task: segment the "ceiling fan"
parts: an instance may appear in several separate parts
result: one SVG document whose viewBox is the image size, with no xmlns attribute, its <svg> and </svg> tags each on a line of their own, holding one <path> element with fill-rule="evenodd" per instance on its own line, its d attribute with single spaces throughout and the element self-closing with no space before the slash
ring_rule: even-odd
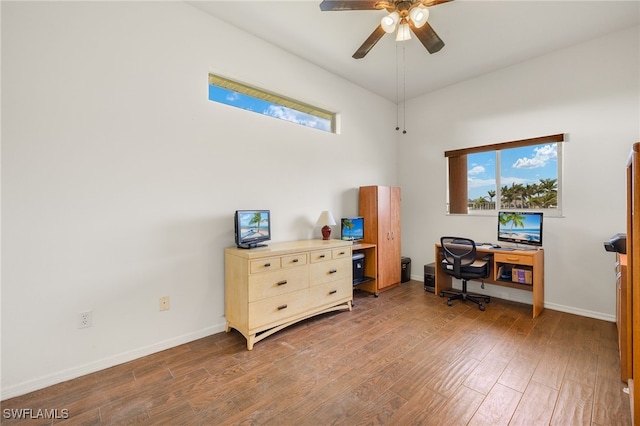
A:
<svg viewBox="0 0 640 426">
<path fill-rule="evenodd" d="M 329 0 L 323 0 L 320 5 L 321 11 L 370 10 L 380 10 L 384 9 L 390 14 L 383 17 L 380 24 L 371 34 L 352 56 L 356 59 L 363 58 L 386 33 L 392 33 L 397 30 L 396 41 L 403 41 L 411 38 L 410 31 L 414 33 L 427 50 L 432 54 L 442 49 L 444 43 L 432 28 L 427 21 L 429 14 L 428 7 L 448 2 L 453 0 Z"/>
</svg>

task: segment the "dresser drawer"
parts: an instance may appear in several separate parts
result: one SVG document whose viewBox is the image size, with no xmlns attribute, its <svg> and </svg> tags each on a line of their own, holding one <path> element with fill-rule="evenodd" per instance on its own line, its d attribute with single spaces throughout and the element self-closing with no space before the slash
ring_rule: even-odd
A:
<svg viewBox="0 0 640 426">
<path fill-rule="evenodd" d="M 516 254 L 510 253 L 512 254 L 506 253 L 494 253 L 494 262 L 498 263 L 507 263 L 533 266 L 533 256 L 528 256 Z"/>
<path fill-rule="evenodd" d="M 352 261 L 350 257 L 349 258 L 345 258 L 328 261 L 327 262 L 313 263 L 310 266 L 310 285 L 312 286 L 322 284 L 347 278 L 352 280 Z"/>
<path fill-rule="evenodd" d="M 262 299 L 275 296 L 302 289 L 307 288 L 309 283 L 309 276 L 307 268 L 303 267 L 301 268 L 287 268 L 266 273 L 253 275 L 249 277 L 248 288 L 248 301 L 253 302 Z"/>
<path fill-rule="evenodd" d="M 332 252 L 331 248 L 326 250 L 322 250 L 314 251 L 310 253 L 310 262 L 312 263 L 323 262 L 328 261 L 332 259 Z"/>
<path fill-rule="evenodd" d="M 276 270 L 281 268 L 281 257 L 273 257 L 269 258 L 263 258 L 250 261 L 250 274 L 260 273 L 268 271 Z"/>
<path fill-rule="evenodd" d="M 340 248 L 332 250 L 332 259 L 347 258 L 351 259 L 351 250 L 350 248 L 346 248 L 342 247 L 344 248 Z"/>
<path fill-rule="evenodd" d="M 300 266 L 307 264 L 307 253 L 296 253 L 298 254 L 282 256 L 281 259 L 281 267 L 284 268 Z"/>
<path fill-rule="evenodd" d="M 309 290 L 305 289 L 294 292 L 249 303 L 248 324 L 248 329 L 253 329 L 274 323 L 282 322 L 288 318 L 305 312 L 309 307 Z"/>
<path fill-rule="evenodd" d="M 352 282 L 348 279 L 341 279 L 336 281 L 312 287 L 310 290 L 310 299 L 315 306 L 336 303 L 352 296 L 353 289 Z"/>
</svg>

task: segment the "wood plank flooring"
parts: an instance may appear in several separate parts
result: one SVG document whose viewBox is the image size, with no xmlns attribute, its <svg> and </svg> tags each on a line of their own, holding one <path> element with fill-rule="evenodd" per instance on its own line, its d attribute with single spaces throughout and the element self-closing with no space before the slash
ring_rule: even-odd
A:
<svg viewBox="0 0 640 426">
<path fill-rule="evenodd" d="M 351 425 L 368 424 L 409 425 L 631 425 L 629 403 L 619 376 L 619 362 L 615 324 L 546 309 L 536 320 L 531 318 L 531 306 L 493 299 L 482 313 L 475 305 L 458 301 L 448 308 L 445 300 L 423 290 L 422 282 L 410 281 L 377 297 L 356 291 L 354 311 L 326 314 L 292 326 L 256 344 L 253 351 L 246 351 L 246 342 L 239 332 L 221 333 L 51 387 L 2 402 L 2 424 L 62 424 L 279 425 Z M 16 420 L 7 415 L 13 408 L 36 418 L 41 409 L 65 418 Z"/>
</svg>

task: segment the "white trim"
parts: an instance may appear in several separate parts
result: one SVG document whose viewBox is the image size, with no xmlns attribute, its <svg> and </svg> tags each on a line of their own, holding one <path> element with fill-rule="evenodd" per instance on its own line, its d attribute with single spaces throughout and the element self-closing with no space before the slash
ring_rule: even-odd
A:
<svg viewBox="0 0 640 426">
<path fill-rule="evenodd" d="M 155 353 L 165 350 L 224 331 L 226 327 L 226 322 L 220 324 L 180 336 L 159 342 L 127 352 L 116 355 L 83 365 L 54 373 L 24 382 L 19 384 L 2 390 L 2 394 L 1 399 L 4 400 L 25 394 L 92 373 L 137 359 Z"/>
<path fill-rule="evenodd" d="M 500 299 L 532 305 L 532 293 L 525 290 L 509 289 L 488 283 L 485 283 L 485 289 L 481 289 L 481 283 L 474 281 L 468 281 L 468 287 L 469 291 L 483 294 Z M 569 306 L 545 302 L 544 307 L 548 309 L 611 322 L 616 322 L 615 315 L 607 314 L 599 312 L 591 311 Z M 412 275 L 410 279 L 418 281 L 424 282 L 424 275 Z M 460 280 L 452 279 L 453 288 L 461 290 Z"/>
</svg>

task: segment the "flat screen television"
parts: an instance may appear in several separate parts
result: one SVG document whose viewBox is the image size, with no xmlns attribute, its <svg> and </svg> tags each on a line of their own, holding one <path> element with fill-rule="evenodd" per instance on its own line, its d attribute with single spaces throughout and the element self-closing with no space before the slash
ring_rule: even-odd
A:
<svg viewBox="0 0 640 426">
<path fill-rule="evenodd" d="M 260 243 L 271 239 L 270 216 L 270 210 L 237 210 L 234 215 L 235 231 L 235 240 L 237 247 L 242 248 L 249 249 L 257 247 L 263 247 L 267 245 Z"/>
<path fill-rule="evenodd" d="M 341 239 L 345 241 L 353 241 L 355 242 L 364 240 L 364 217 L 352 217 L 350 218 L 341 218 Z"/>
<path fill-rule="evenodd" d="M 498 216 L 498 228 L 497 239 L 501 242 L 508 242 L 540 247 L 543 241 L 543 212 L 537 212 L 499 211 Z"/>
</svg>

